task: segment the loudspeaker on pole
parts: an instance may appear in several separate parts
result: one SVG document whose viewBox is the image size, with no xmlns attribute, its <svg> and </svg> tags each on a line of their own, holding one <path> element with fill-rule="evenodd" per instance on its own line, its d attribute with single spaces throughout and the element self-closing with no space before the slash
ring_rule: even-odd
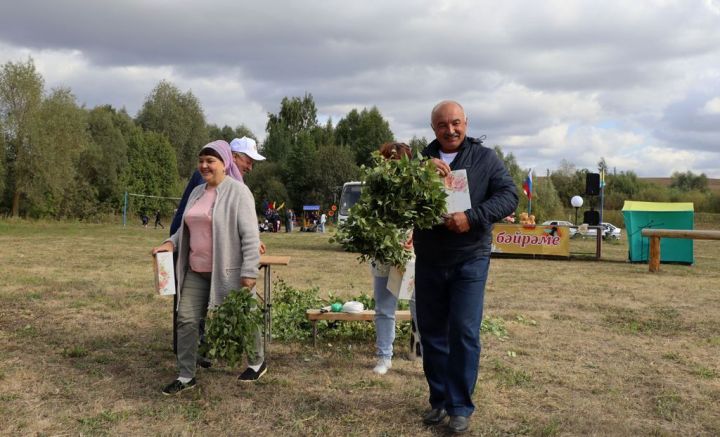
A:
<svg viewBox="0 0 720 437">
<path fill-rule="evenodd" d="M 586 173 L 586 195 L 600 195 L 600 177 L 599 173 Z"/>
<path fill-rule="evenodd" d="M 591 226 L 596 226 L 600 224 L 600 216 L 599 211 L 591 210 L 589 210 L 584 212 L 584 223 L 586 223 Z"/>
</svg>

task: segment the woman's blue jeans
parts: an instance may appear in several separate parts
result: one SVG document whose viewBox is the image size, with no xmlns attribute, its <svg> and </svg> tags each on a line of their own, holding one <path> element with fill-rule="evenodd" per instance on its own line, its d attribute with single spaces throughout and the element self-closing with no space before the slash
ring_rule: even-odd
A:
<svg viewBox="0 0 720 437">
<path fill-rule="evenodd" d="M 380 277 L 374 276 L 375 323 L 376 333 L 376 356 L 384 358 L 391 358 L 393 355 L 393 344 L 395 337 L 395 313 L 397 306 L 397 299 L 387 288 L 388 276 Z"/>
<path fill-rule="evenodd" d="M 395 337 L 395 314 L 397 307 L 397 299 L 387 288 L 388 276 L 374 276 L 373 287 L 374 291 L 375 309 L 376 347 L 376 356 L 384 358 L 392 358 L 393 354 L 393 344 Z M 413 295 L 409 302 L 411 315 L 417 327 L 416 314 L 416 308 L 415 295 Z"/>
</svg>

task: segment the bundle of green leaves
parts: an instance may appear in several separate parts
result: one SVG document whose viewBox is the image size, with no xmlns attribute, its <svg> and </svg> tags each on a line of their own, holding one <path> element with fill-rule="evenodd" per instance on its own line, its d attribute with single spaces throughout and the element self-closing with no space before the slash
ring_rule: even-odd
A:
<svg viewBox="0 0 720 437">
<path fill-rule="evenodd" d="M 232 290 L 221 305 L 210 311 L 206 320 L 206 343 L 200 353 L 211 359 L 225 359 L 229 366 L 233 367 L 242 360 L 244 354 L 252 356 L 255 352 L 255 333 L 261 328 L 263 320 L 263 312 L 257 308 L 256 300 L 252 296 L 251 291 L 246 287 L 239 290 Z"/>
<path fill-rule="evenodd" d="M 361 168 L 364 186 L 360 199 L 351 209 L 348 219 L 341 225 L 332 240 L 340 243 L 346 250 L 360 253 L 359 260 L 364 261 L 374 260 L 380 263 L 403 267 L 412 254 L 403 248 L 403 243 L 407 240 L 408 232 L 411 228 L 427 229 L 441 222 L 442 216 L 446 211 L 446 194 L 443 188 L 443 184 L 434 167 L 428 160 L 403 158 L 398 160 L 386 160 L 378 152 L 374 152 L 372 158 L 373 166 Z"/>
</svg>

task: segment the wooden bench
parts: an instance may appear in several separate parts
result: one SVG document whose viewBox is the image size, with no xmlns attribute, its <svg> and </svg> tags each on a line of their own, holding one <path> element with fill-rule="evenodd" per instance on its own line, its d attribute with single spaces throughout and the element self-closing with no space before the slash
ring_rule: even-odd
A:
<svg viewBox="0 0 720 437">
<path fill-rule="evenodd" d="M 358 313 L 336 312 L 322 312 L 318 309 L 310 309 L 306 311 L 306 318 L 312 322 L 313 330 L 313 346 L 316 346 L 317 334 L 317 321 L 321 320 L 334 321 L 374 321 L 375 310 L 365 310 Z M 407 321 L 411 320 L 410 310 L 397 310 L 395 314 L 396 321 Z"/>
<path fill-rule="evenodd" d="M 720 231 L 704 230 L 681 230 L 659 229 L 642 229 L 641 235 L 650 239 L 649 268 L 649 272 L 658 272 L 660 269 L 660 238 L 666 238 L 694 239 L 715 240 L 720 240 Z"/>
</svg>

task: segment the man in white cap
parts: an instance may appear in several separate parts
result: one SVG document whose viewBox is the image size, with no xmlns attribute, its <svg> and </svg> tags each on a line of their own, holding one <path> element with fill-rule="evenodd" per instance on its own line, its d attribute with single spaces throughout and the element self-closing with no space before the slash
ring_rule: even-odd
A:
<svg viewBox="0 0 720 437">
<path fill-rule="evenodd" d="M 255 161 L 264 161 L 266 158 L 258 153 L 256 141 L 254 139 L 247 137 L 243 137 L 241 138 L 236 138 L 231 141 L 230 145 L 234 161 L 236 165 L 244 175 L 248 173 L 252 170 Z"/>
</svg>

